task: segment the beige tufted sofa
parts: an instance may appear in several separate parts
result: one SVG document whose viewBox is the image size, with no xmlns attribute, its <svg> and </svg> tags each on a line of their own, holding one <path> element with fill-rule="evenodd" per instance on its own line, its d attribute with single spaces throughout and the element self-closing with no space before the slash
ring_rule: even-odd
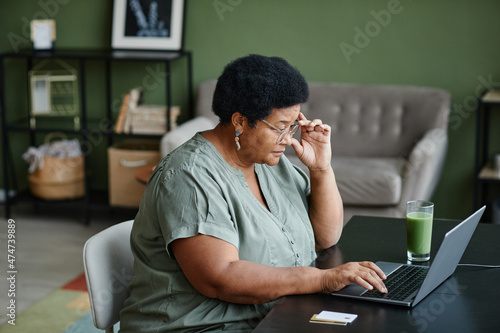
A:
<svg viewBox="0 0 500 333">
<path fill-rule="evenodd" d="M 439 180 L 447 149 L 447 126 L 450 109 L 450 95 L 445 91 L 433 88 L 406 86 L 363 85 L 310 82 L 310 100 L 302 106 L 302 112 L 310 119 L 319 118 L 332 127 L 332 163 L 344 205 L 346 222 L 354 215 L 366 215 L 400 217 L 405 216 L 405 204 L 407 200 L 418 199 L 429 200 Z M 211 111 L 211 101 L 216 82 L 213 80 L 204 82 L 199 86 L 195 117 L 164 136 L 161 147 L 164 156 L 188 139 L 195 133 L 215 126 L 218 120 Z M 295 164 L 307 171 L 295 155 L 290 146 L 286 152 L 287 157 Z"/>
</svg>

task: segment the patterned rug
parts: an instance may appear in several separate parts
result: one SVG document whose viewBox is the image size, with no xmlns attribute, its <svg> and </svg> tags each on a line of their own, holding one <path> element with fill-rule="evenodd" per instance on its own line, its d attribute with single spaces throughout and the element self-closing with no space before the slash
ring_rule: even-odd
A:
<svg viewBox="0 0 500 333">
<path fill-rule="evenodd" d="M 6 323 L 0 327 L 0 333 L 100 333 L 104 332 L 94 327 L 90 310 L 90 306 L 84 273 L 77 277 L 21 313 L 17 317 L 14 325 Z M 119 323 L 115 327 L 115 332 L 119 331 Z"/>
</svg>

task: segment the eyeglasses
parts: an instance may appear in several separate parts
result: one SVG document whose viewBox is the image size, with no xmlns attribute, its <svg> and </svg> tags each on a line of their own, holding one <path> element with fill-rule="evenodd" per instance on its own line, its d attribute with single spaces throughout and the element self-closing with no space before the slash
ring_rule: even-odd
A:
<svg viewBox="0 0 500 333">
<path fill-rule="evenodd" d="M 276 127 L 268 122 L 264 120 L 260 120 L 263 122 L 280 133 L 277 139 L 277 144 L 281 144 L 287 137 L 289 135 L 292 137 L 298 131 L 299 127 L 297 120 L 288 128 L 286 129 L 280 129 Z"/>
</svg>

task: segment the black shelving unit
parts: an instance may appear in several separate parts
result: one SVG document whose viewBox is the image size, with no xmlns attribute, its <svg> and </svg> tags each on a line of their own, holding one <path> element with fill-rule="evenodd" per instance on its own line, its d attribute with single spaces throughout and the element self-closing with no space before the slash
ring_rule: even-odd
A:
<svg viewBox="0 0 500 333">
<path fill-rule="evenodd" d="M 476 210 L 483 205 L 488 204 L 488 189 L 492 186 L 500 186 L 500 173 L 494 169 L 491 162 L 490 139 L 492 129 L 498 128 L 498 124 L 494 124 L 490 121 L 492 112 L 500 112 L 500 91 L 488 91 L 481 96 L 478 100 L 476 114 L 476 153 L 475 162 L 474 185 L 474 209 Z M 486 214 L 486 220 L 491 219 L 491 212 L 488 208 Z"/>
<path fill-rule="evenodd" d="M 10 189 L 17 187 L 17 182 L 14 170 L 13 162 L 9 140 L 9 134 L 14 132 L 25 133 L 29 136 L 30 145 L 35 145 L 35 133 L 48 133 L 56 131 L 78 136 L 82 146 L 89 143 L 99 122 L 103 119 L 112 120 L 111 89 L 112 74 L 111 67 L 111 62 L 146 62 L 163 63 L 165 70 L 165 92 L 167 112 L 167 120 L 170 120 L 170 112 L 172 100 L 171 63 L 182 59 L 186 60 L 188 118 L 193 118 L 193 99 L 192 60 L 191 53 L 186 51 L 173 52 L 155 51 L 84 49 L 57 49 L 59 50 L 41 51 L 25 50 L 15 53 L 0 54 L 0 105 L 2 126 L 3 160 L 3 179 L 6 196 L 5 201 L 5 218 L 10 218 L 12 204 L 18 201 L 32 201 L 36 203 L 49 205 L 68 204 L 80 205 L 83 209 L 85 222 L 88 226 L 91 217 L 90 212 L 93 205 L 107 205 L 107 196 L 90 190 L 89 162 L 90 154 L 84 154 L 85 174 L 85 194 L 83 199 L 77 200 L 48 202 L 31 196 L 28 191 L 20 192 L 14 198 L 8 195 Z M 28 76 L 28 71 L 32 69 L 35 61 L 50 59 L 72 60 L 78 62 L 79 109 L 80 129 L 71 128 L 71 120 L 51 119 L 50 125 L 31 127 L 29 110 L 18 120 L 9 123 L 7 116 L 11 111 L 6 109 L 6 98 L 16 98 L 5 96 L 5 69 L 7 59 L 20 59 L 26 62 L 26 80 Z M 86 81 L 86 66 L 89 61 L 99 61 L 104 63 L 105 97 L 106 107 L 102 118 L 96 119 L 89 118 L 87 110 Z M 134 137 L 160 139 L 158 135 L 116 134 L 110 125 L 107 129 L 99 128 L 99 134 L 107 138 L 107 146 L 111 145 L 114 138 Z M 167 130 L 170 130 L 170 122 L 167 121 Z"/>
</svg>

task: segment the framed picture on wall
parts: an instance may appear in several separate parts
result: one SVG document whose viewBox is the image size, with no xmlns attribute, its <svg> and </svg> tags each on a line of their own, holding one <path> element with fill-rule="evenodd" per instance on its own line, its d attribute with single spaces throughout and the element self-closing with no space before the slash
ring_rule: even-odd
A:
<svg viewBox="0 0 500 333">
<path fill-rule="evenodd" d="M 184 7 L 184 0 L 114 0 L 112 35 L 112 48 L 117 49 L 152 50 L 178 51 L 182 49 L 183 35 Z"/>
</svg>

